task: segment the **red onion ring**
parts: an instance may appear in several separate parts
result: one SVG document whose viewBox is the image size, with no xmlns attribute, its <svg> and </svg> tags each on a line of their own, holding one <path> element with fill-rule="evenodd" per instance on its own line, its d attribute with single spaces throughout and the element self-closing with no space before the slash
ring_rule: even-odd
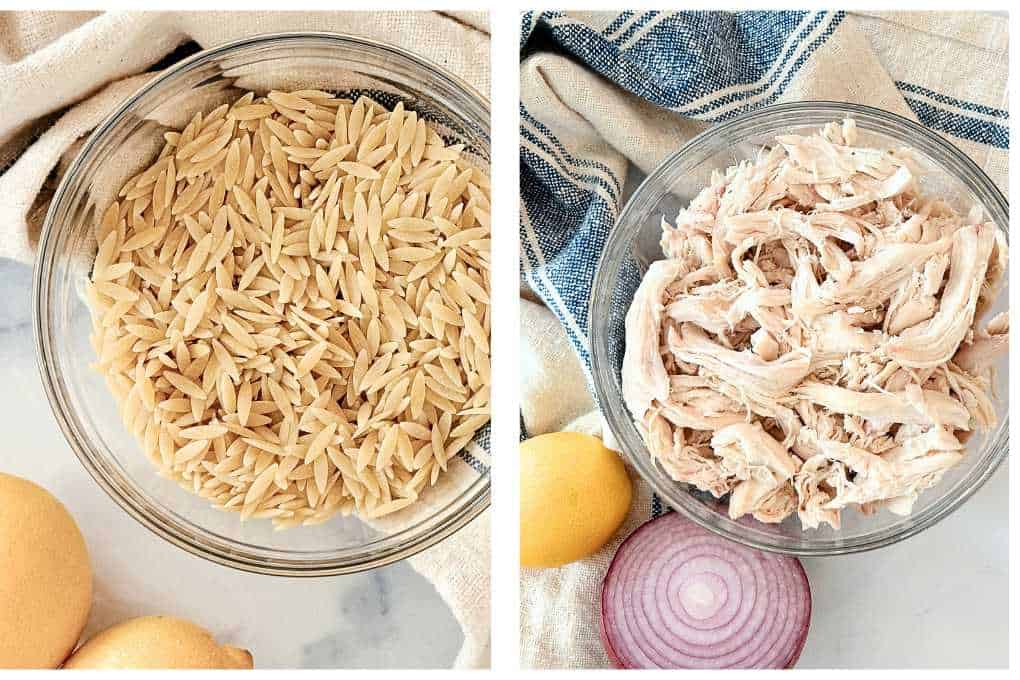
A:
<svg viewBox="0 0 1020 680">
<path fill-rule="evenodd" d="M 811 612 L 810 588 L 801 563 L 795 558 L 756 550 L 730 542 L 672 512 L 639 527 L 619 548 L 604 580 L 601 601 L 601 639 L 611 661 L 619 668 L 790 668 L 797 662 L 807 637 Z"/>
</svg>

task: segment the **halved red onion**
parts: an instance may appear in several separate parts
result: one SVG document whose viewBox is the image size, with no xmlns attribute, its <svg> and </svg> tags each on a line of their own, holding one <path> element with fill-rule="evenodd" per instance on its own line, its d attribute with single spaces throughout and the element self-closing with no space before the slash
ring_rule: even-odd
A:
<svg viewBox="0 0 1020 680">
<path fill-rule="evenodd" d="M 789 668 L 795 664 L 805 644 L 811 615 L 811 595 L 806 575 L 798 559 L 751 549 L 721 538 L 673 512 L 641 525 L 619 548 L 604 580 L 601 601 L 601 637 L 609 658 L 619 668 Z"/>
</svg>

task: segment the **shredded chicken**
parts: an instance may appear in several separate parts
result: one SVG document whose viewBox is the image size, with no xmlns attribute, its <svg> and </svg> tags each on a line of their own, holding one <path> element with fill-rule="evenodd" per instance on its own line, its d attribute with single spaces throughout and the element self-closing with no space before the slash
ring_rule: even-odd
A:
<svg viewBox="0 0 1020 680">
<path fill-rule="evenodd" d="M 756 158 L 717 173 L 672 225 L 662 220 L 664 259 L 653 264 L 639 287 L 626 319 L 627 348 L 622 371 L 623 394 L 654 459 L 674 478 L 720 498 L 729 494 L 729 515 L 777 523 L 796 513 L 804 528 L 839 527 L 841 511 L 848 506 L 869 514 L 881 508 L 908 515 L 920 492 L 934 485 L 962 459 L 969 435 L 995 427 L 998 415 L 990 396 L 994 361 L 1008 352 L 1008 312 L 982 323 L 1003 282 L 1009 253 L 1003 232 L 978 210 L 962 216 L 946 201 L 919 193 L 917 172 L 909 151 L 856 147 L 857 128 L 851 119 L 809 136 L 784 135 Z"/>
</svg>

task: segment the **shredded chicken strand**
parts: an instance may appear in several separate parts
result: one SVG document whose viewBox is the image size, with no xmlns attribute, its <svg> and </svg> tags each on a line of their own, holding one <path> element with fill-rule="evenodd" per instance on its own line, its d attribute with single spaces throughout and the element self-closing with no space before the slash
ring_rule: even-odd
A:
<svg viewBox="0 0 1020 680">
<path fill-rule="evenodd" d="M 934 485 L 965 456 L 965 443 L 973 432 L 993 429 L 998 419 L 991 393 L 993 364 L 1008 352 L 1008 312 L 981 322 L 995 301 L 1005 276 L 1009 249 L 1003 232 L 977 208 L 962 216 L 944 199 L 919 193 L 917 164 L 909 150 L 859 147 L 855 122 L 830 123 L 815 135 L 779 135 L 773 147 L 714 176 L 672 223 L 663 218 L 661 243 L 666 259 L 651 264 L 626 315 L 626 351 L 622 373 L 623 395 L 653 457 L 672 478 L 729 501 L 729 515 L 778 524 L 796 513 L 803 528 L 840 527 L 843 508 L 909 514 L 920 492 Z"/>
</svg>

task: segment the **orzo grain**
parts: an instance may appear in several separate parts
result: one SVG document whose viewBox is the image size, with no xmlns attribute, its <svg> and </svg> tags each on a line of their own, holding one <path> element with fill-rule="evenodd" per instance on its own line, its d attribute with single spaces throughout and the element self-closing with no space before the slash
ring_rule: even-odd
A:
<svg viewBox="0 0 1020 680">
<path fill-rule="evenodd" d="M 121 407 L 123 418 L 159 471 L 221 508 L 239 512 L 242 517 L 270 518 L 279 527 L 320 523 L 337 512 L 375 518 L 409 507 L 487 421 L 489 393 L 489 180 L 462 155 L 462 145 L 449 146 L 414 113 L 398 104 L 391 112 L 365 96 L 353 101 L 315 92 L 271 92 L 262 98 L 249 93 L 230 106 L 194 116 L 182 131 L 164 134 L 166 144 L 155 163 L 129 181 L 95 227 L 98 246 L 89 293 L 98 363 Z"/>
</svg>

